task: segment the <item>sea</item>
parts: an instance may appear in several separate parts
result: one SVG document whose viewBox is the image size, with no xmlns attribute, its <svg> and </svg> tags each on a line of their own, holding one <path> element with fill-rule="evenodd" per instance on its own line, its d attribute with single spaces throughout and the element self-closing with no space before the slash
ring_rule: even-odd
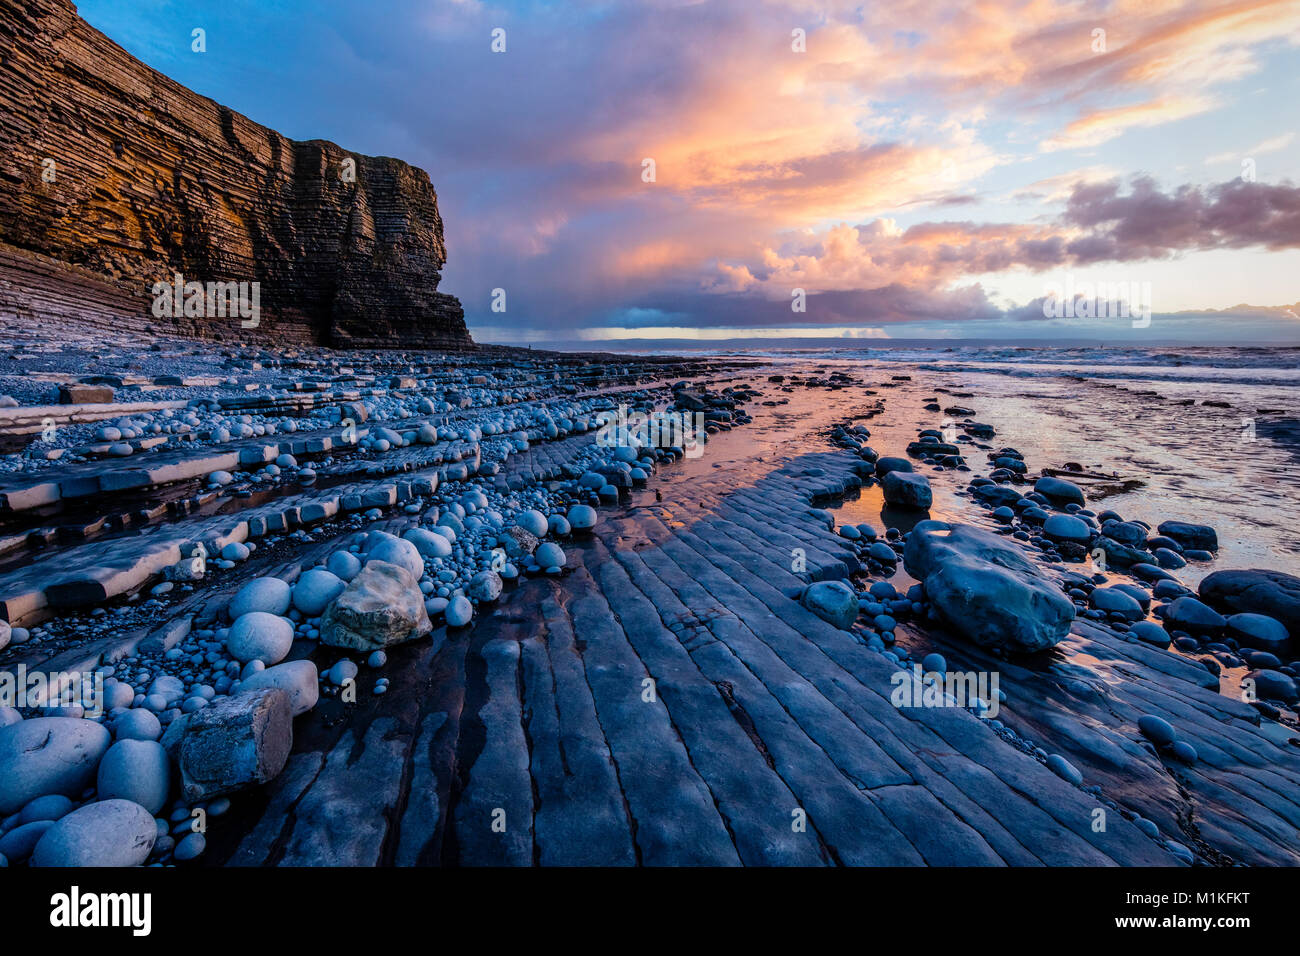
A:
<svg viewBox="0 0 1300 956">
<path fill-rule="evenodd" d="M 1092 505 L 1156 526 L 1167 519 L 1212 525 L 1218 531 L 1220 550 L 1212 566 L 1190 565 L 1178 575 L 1192 587 L 1206 572 L 1226 568 L 1267 568 L 1300 575 L 1300 348 L 1228 347 L 1145 348 L 949 347 L 930 348 L 736 349 L 691 350 L 692 355 L 742 356 L 772 363 L 774 368 L 847 369 L 888 386 L 885 414 L 869 422 L 872 445 L 882 454 L 899 454 L 918 429 L 942 427 L 944 417 L 925 410 L 926 398 L 937 397 L 942 407 L 965 406 L 997 430 L 992 446 L 1016 448 L 1030 463 L 1032 472 L 1073 462 L 1092 472 L 1143 482 L 1132 490 L 1113 494 Z"/>
</svg>

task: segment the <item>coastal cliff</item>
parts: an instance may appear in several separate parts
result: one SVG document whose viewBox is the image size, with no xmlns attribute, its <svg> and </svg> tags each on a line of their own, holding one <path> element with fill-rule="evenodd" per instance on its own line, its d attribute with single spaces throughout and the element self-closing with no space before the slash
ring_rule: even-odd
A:
<svg viewBox="0 0 1300 956">
<path fill-rule="evenodd" d="M 184 87 L 141 63 L 79 17 L 69 0 L 0 0 L 0 150 L 0 314 L 158 331 L 211 339 L 386 348 L 473 348 L 458 299 L 437 290 L 446 253 L 436 193 L 426 172 L 396 159 L 352 154 L 329 141 L 293 141 Z M 195 283 L 259 283 L 257 324 L 198 308 L 159 315 L 155 283 L 172 283 L 177 273 Z"/>
</svg>

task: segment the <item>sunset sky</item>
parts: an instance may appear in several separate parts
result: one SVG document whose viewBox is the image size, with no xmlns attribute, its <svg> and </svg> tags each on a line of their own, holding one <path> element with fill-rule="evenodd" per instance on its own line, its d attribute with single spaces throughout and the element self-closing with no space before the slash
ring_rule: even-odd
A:
<svg viewBox="0 0 1300 956">
<path fill-rule="evenodd" d="M 579 340 L 792 337 L 1073 339 L 1100 337 L 1111 343 L 1300 343 L 1300 4 L 1299 0 L 1056 2 L 795 2 L 485 3 L 474 0 L 137 2 L 82 0 L 80 14 L 136 56 L 170 77 L 295 139 L 326 138 L 359 153 L 396 156 L 427 170 L 439 194 L 449 256 L 441 289 L 462 298 L 471 330 L 479 341 L 546 344 Z M 1040 302 L 1048 286 L 1072 283 L 1149 283 L 1154 321 L 1138 330 L 1127 320 L 1046 319 Z M 206 30 L 207 53 L 191 52 L 191 30 Z M 495 288 L 506 290 L 506 312 L 490 311 Z M 806 290 L 806 312 L 791 310 L 795 288 Z M 495 28 L 505 29 L 505 53 L 491 50 Z M 642 181 L 645 159 L 654 159 L 655 182 Z"/>
</svg>

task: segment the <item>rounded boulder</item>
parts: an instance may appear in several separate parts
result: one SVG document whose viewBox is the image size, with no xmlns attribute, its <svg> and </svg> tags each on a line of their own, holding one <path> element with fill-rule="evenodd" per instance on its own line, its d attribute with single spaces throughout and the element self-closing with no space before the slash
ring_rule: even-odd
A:
<svg viewBox="0 0 1300 956">
<path fill-rule="evenodd" d="M 555 567 L 564 568 L 567 559 L 563 549 L 557 544 L 553 542 L 542 542 L 534 553 L 534 557 L 540 567 L 544 569 Z"/>
<path fill-rule="evenodd" d="M 54 794 L 77 798 L 93 782 L 98 765 L 111 744 L 108 731 L 97 723 L 80 718 L 55 716 L 27 719 L 0 729 L 0 818 L 19 810 L 34 798 Z"/>
<path fill-rule="evenodd" d="M 158 836 L 157 824 L 147 809 L 129 800 L 109 799 L 84 806 L 63 817 L 47 830 L 36 845 L 31 860 L 33 867 L 135 867 L 146 861 Z"/>
<path fill-rule="evenodd" d="M 292 646 L 294 634 L 293 625 L 289 620 L 266 612 L 252 611 L 239 617 L 231 627 L 227 637 L 227 649 L 239 661 L 245 663 L 258 659 L 268 666 L 278 663 L 287 656 Z"/>
<path fill-rule="evenodd" d="M 169 791 L 170 769 L 168 758 L 163 746 L 155 741 L 123 739 L 113 744 L 103 757 L 98 768 L 97 783 L 98 796 L 102 800 L 119 798 L 139 804 L 151 814 L 157 814 L 166 804 Z"/>
<path fill-rule="evenodd" d="M 409 540 L 385 535 L 366 551 L 366 562 L 375 561 L 396 565 L 406 569 L 417 582 L 424 574 L 425 570 L 423 557 L 417 547 Z"/>
<path fill-rule="evenodd" d="M 825 621 L 841 629 L 849 629 L 858 617 L 858 602 L 856 593 L 847 585 L 840 581 L 820 581 L 808 586 L 801 599 L 804 606 Z"/>
<path fill-rule="evenodd" d="M 281 615 L 287 612 L 290 606 L 292 594 L 289 584 L 279 578 L 271 577 L 253 578 L 238 591 L 228 607 L 228 614 L 233 621 L 251 612 L 261 612 L 274 615 Z"/>
<path fill-rule="evenodd" d="M 346 587 L 346 582 L 330 571 L 323 568 L 312 568 L 301 575 L 292 590 L 292 604 L 307 617 L 318 617 L 325 609 Z"/>
</svg>

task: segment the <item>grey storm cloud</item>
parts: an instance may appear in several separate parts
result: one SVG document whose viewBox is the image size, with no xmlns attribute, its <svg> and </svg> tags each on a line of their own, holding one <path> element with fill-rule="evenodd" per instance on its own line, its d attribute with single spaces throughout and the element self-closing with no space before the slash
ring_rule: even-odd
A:
<svg viewBox="0 0 1300 956">
<path fill-rule="evenodd" d="M 1095 230 L 1093 234 L 1070 244 L 1068 251 L 1077 261 L 1126 260 L 1162 257 L 1179 251 L 1260 246 L 1272 250 L 1300 247 L 1300 189 L 1288 183 L 1268 184 L 1237 179 L 1205 188 L 1184 185 L 1169 193 L 1162 192 L 1152 179 L 1138 178 L 1127 195 L 1120 192 L 1119 182 L 1079 185 L 1073 191 L 1061 220 L 1064 224 Z"/>
</svg>

